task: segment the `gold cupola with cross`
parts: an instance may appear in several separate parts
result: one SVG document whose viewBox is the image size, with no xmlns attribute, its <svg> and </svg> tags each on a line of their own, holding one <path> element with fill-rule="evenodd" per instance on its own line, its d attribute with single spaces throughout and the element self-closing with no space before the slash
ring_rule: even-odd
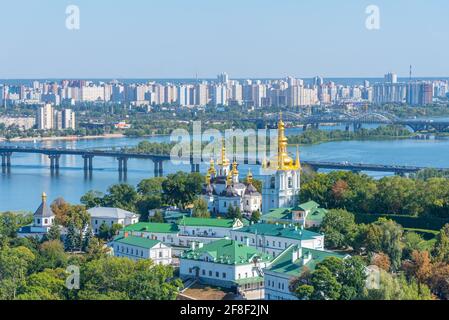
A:
<svg viewBox="0 0 449 320">
<path fill-rule="evenodd" d="M 288 171 L 292 170 L 296 171 L 301 169 L 301 166 L 299 154 L 299 147 L 297 147 L 297 151 L 296 160 L 293 160 L 290 156 L 288 152 L 288 139 L 285 134 L 285 124 L 282 119 L 282 112 L 278 123 L 278 146 L 277 155 L 268 162 L 264 159 L 262 167 L 265 169 L 275 170 L 282 171 Z"/>
<path fill-rule="evenodd" d="M 227 176 L 229 172 L 230 168 L 230 161 L 227 157 L 226 152 L 226 141 L 224 137 L 222 140 L 221 156 L 217 163 L 218 163 L 219 169 L 219 175 L 222 176 Z"/>
<path fill-rule="evenodd" d="M 262 168 L 264 173 L 262 176 L 263 181 L 262 194 L 263 201 L 262 210 L 263 213 L 269 213 L 271 209 L 295 207 L 299 198 L 300 186 L 301 164 L 299 150 L 297 146 L 296 157 L 295 161 L 288 153 L 288 139 L 285 133 L 285 125 L 282 119 L 282 113 L 278 123 L 277 154 L 267 161 L 263 160 Z"/>
</svg>

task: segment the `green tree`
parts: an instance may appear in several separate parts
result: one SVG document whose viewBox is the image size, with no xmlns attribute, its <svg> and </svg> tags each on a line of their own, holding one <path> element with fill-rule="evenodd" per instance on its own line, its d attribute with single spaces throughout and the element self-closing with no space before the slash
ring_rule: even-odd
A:
<svg viewBox="0 0 449 320">
<path fill-rule="evenodd" d="M 261 214 L 259 210 L 255 210 L 257 211 L 253 211 L 251 215 L 250 221 L 254 223 L 258 223 L 259 222 L 261 218 Z"/>
<path fill-rule="evenodd" d="M 320 231 L 326 235 L 325 240 L 327 247 L 334 248 L 345 248 L 353 244 L 357 231 L 357 226 L 355 222 L 355 218 L 353 214 L 345 210 L 340 209 L 336 210 L 329 210 L 322 222 Z"/>
<path fill-rule="evenodd" d="M 107 192 L 102 201 L 104 206 L 109 207 L 119 208 L 130 211 L 135 211 L 135 206 L 138 199 L 138 195 L 134 187 L 130 185 L 126 184 L 117 184 L 110 187 Z"/>
<path fill-rule="evenodd" d="M 367 289 L 365 293 L 364 299 L 371 300 L 432 300 L 433 297 L 429 289 L 426 285 L 419 285 L 414 281 L 408 282 L 403 275 L 395 276 L 381 269 L 379 278 L 380 280 L 378 288 L 371 289 Z"/>
<path fill-rule="evenodd" d="M 143 260 L 135 261 L 127 259 L 113 257 L 90 261 L 81 269 L 81 289 L 78 295 L 78 299 L 96 299 L 149 300 L 174 300 L 183 284 L 180 280 L 166 280 L 173 279 L 173 268 L 170 266 L 156 265 L 150 260 Z"/>
<path fill-rule="evenodd" d="M 336 277 L 332 274 L 330 270 L 325 267 L 317 269 L 312 273 L 310 281 L 314 289 L 313 293 L 311 296 L 311 300 L 338 300 L 340 296 L 341 284 L 337 281 Z"/>
<path fill-rule="evenodd" d="M 356 256 L 344 260 L 336 257 L 330 257 L 317 264 L 316 269 L 325 268 L 330 271 L 340 285 L 341 286 L 339 300 L 351 300 L 359 298 L 363 295 L 367 276 L 365 270 L 366 265 L 361 258 Z"/>
<path fill-rule="evenodd" d="M 227 219 L 242 219 L 242 216 L 241 212 L 240 207 L 234 207 L 231 205 L 229 205 L 228 210 L 226 216 Z"/>
<path fill-rule="evenodd" d="M 201 192 L 204 179 L 200 174 L 196 173 L 187 174 L 183 172 L 179 172 L 175 174 L 168 175 L 166 180 L 162 183 L 162 187 L 164 194 L 164 198 L 165 202 L 172 205 L 176 205 L 183 209 L 187 204 L 191 204 L 198 194 L 202 193 Z"/>
<path fill-rule="evenodd" d="M 376 206 L 380 212 L 387 214 L 399 214 L 418 215 L 422 210 L 419 206 L 419 204 L 416 200 L 417 186 L 415 180 L 403 178 L 398 176 L 393 177 L 386 177 L 379 180 L 378 184 L 378 192 L 376 196 Z"/>
<path fill-rule="evenodd" d="M 18 293 L 19 288 L 25 284 L 27 272 L 36 257 L 31 250 L 25 247 L 17 247 L 15 248 L 5 248 L 0 251 L 0 300 L 12 300 L 16 298 Z"/>
<path fill-rule="evenodd" d="M 143 196 L 140 196 L 136 203 L 136 207 L 137 211 L 140 215 L 140 221 L 148 221 L 149 219 L 149 211 L 152 210 L 156 209 L 161 208 L 164 204 L 162 197 L 162 195 L 147 195 Z"/>
<path fill-rule="evenodd" d="M 45 240 L 48 241 L 57 240 L 61 240 L 61 233 L 60 226 L 56 224 L 53 224 L 50 228 L 48 232 L 44 237 Z"/>
<path fill-rule="evenodd" d="M 100 192 L 91 190 L 81 197 L 81 203 L 85 205 L 88 209 L 96 207 L 99 207 L 103 205 L 103 200 L 104 194 Z"/>
<path fill-rule="evenodd" d="M 164 223 L 164 217 L 162 213 L 162 211 L 158 210 L 156 210 L 154 214 L 150 219 L 151 222 L 156 223 Z"/>
<path fill-rule="evenodd" d="M 66 294 L 65 279 L 66 276 L 63 269 L 47 269 L 39 273 L 34 273 L 26 280 L 26 284 L 21 288 L 21 293 L 17 296 L 16 300 L 62 300 L 66 298 Z"/>
<path fill-rule="evenodd" d="M 366 238 L 367 246 L 367 250 L 372 253 L 378 253 L 382 252 L 388 255 L 392 264 L 392 266 L 395 270 L 399 268 L 401 262 L 403 247 L 402 239 L 403 235 L 403 230 L 401 226 L 393 221 L 383 218 L 381 218 L 376 222 L 369 225 L 368 228 Z"/>
<path fill-rule="evenodd" d="M 94 234 L 91 227 L 89 225 L 88 229 L 87 229 L 82 241 L 82 250 L 83 252 L 87 252 L 89 248 L 94 237 Z"/>
<path fill-rule="evenodd" d="M 137 192 L 142 195 L 153 195 L 159 196 L 163 191 L 162 186 L 163 182 L 167 179 L 164 177 L 157 177 L 143 180 L 138 184 L 137 188 Z"/>
<path fill-rule="evenodd" d="M 98 237 L 103 240 L 107 241 L 109 239 L 110 233 L 110 228 L 106 223 L 102 223 L 99 228 L 98 233 Z"/>
<path fill-rule="evenodd" d="M 295 295 L 301 300 L 309 300 L 313 297 L 314 291 L 314 286 L 304 284 L 299 286 L 295 289 Z"/>
<path fill-rule="evenodd" d="M 198 198 L 194 200 L 193 205 L 193 211 L 192 215 L 193 217 L 202 218 L 210 218 L 210 213 L 208 209 L 208 205 L 204 199 L 202 198 Z"/>
<path fill-rule="evenodd" d="M 65 268 L 68 262 L 68 258 L 64 250 L 64 244 L 59 240 L 51 240 L 41 244 L 39 250 L 38 254 L 35 261 L 35 271 L 42 271 L 48 269 Z"/>
<path fill-rule="evenodd" d="M 437 262 L 443 262 L 449 264 L 449 224 L 446 224 L 442 229 L 439 234 L 438 234 L 434 252 L 433 254 Z"/>
<path fill-rule="evenodd" d="M 412 255 L 413 251 L 421 251 L 430 250 L 428 242 L 424 240 L 422 236 L 415 232 L 406 232 L 403 238 L 404 249 L 403 250 L 403 259 L 410 259 Z"/>
<path fill-rule="evenodd" d="M 21 227 L 27 225 L 31 223 L 33 219 L 32 215 L 24 214 L 9 212 L 0 213 L 0 239 L 5 237 L 6 238 L 15 238 L 17 234 L 17 230 Z"/>
<path fill-rule="evenodd" d="M 79 232 L 77 230 L 75 224 L 72 222 L 68 224 L 67 233 L 64 244 L 67 251 L 73 252 L 79 249 L 81 241 Z"/>
</svg>

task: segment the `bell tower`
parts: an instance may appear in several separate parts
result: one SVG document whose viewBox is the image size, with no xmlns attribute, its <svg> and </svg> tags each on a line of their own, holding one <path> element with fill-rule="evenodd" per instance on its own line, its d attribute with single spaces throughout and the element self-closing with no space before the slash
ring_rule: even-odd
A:
<svg viewBox="0 0 449 320">
<path fill-rule="evenodd" d="M 296 161 L 288 155 L 288 139 L 285 134 L 285 125 L 282 119 L 281 113 L 278 125 L 278 151 L 276 156 L 269 161 L 264 161 L 262 168 L 263 175 L 262 206 L 262 210 L 264 214 L 269 213 L 270 209 L 283 208 L 287 208 L 294 207 L 297 203 L 299 199 L 301 166 L 299 152 L 299 148 L 297 147 Z"/>
</svg>

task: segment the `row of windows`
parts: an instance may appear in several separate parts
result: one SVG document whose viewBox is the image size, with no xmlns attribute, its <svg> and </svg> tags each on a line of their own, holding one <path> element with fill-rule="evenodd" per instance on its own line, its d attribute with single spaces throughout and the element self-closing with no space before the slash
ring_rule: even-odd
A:
<svg viewBox="0 0 449 320">
<path fill-rule="evenodd" d="M 208 272 L 204 269 L 201 270 L 201 275 L 204 276 L 206 276 L 206 273 L 209 277 L 213 277 L 213 271 L 209 270 Z M 195 268 L 189 268 L 189 274 L 193 274 L 197 271 L 193 269 Z M 221 278 L 226 279 L 227 277 L 227 275 L 224 271 L 221 275 Z M 218 278 L 220 278 L 220 274 L 217 270 L 215 273 L 215 277 Z"/>
<path fill-rule="evenodd" d="M 270 189 L 275 189 L 276 187 L 276 177 L 272 177 L 270 183 Z M 292 189 L 293 187 L 293 179 L 294 178 L 290 177 L 288 179 L 288 189 Z"/>
<path fill-rule="evenodd" d="M 277 244 L 278 248 L 285 249 L 287 248 L 289 244 L 286 242 L 283 243 L 279 241 L 276 243 L 276 241 L 272 241 L 272 247 L 275 248 Z M 246 238 L 246 237 L 241 236 L 240 239 L 241 242 L 244 242 Z M 259 246 L 263 246 L 262 239 L 259 239 L 259 243 L 258 244 Z M 251 238 L 251 243 L 254 244 L 255 244 L 255 239 L 253 238 Z M 270 245 L 270 243 L 267 239 L 266 244 L 267 247 L 271 246 Z M 239 240 L 237 235 L 233 238 L 237 241 Z"/>
<path fill-rule="evenodd" d="M 235 207 L 239 206 L 238 202 L 236 201 L 233 202 L 233 207 Z M 227 206 L 227 202 L 225 200 L 224 202 L 224 208 L 228 207 Z M 232 206 L 232 203 L 231 204 Z"/>
<path fill-rule="evenodd" d="M 216 271 L 215 270 L 215 274 L 212 270 L 207 270 L 203 269 L 197 274 L 199 277 L 200 273 L 202 276 L 214 277 L 218 279 L 227 279 L 227 274 L 226 272 L 222 272 L 220 276 L 220 272 Z M 195 274 L 197 269 L 193 268 L 189 268 L 189 274 Z M 257 276 L 253 270 L 251 278 Z M 239 273 L 238 275 L 238 279 L 242 279 L 242 274 Z M 248 279 L 248 274 L 247 272 L 244 274 L 246 279 L 247 277 Z"/>
<path fill-rule="evenodd" d="M 94 224 L 97 225 L 99 225 L 99 221 L 98 220 L 94 220 Z M 106 222 L 104 219 L 100 225 L 102 224 L 106 224 Z M 112 221 L 110 222 L 111 226 L 114 224 L 114 221 Z"/>
<path fill-rule="evenodd" d="M 272 296 L 271 294 L 267 294 L 266 296 L 266 300 L 287 300 L 282 297 L 274 295 Z"/>
<path fill-rule="evenodd" d="M 275 281 L 268 280 L 267 287 L 275 288 L 276 286 L 276 285 Z M 281 290 L 285 290 L 285 285 L 286 284 L 279 282 L 277 284 L 277 289 Z"/>
<path fill-rule="evenodd" d="M 48 223 L 53 223 L 54 219 L 55 218 L 51 218 L 49 219 L 45 218 L 43 221 L 45 225 L 50 224 Z M 36 225 L 40 225 L 41 223 L 41 219 L 36 219 Z"/>
<path fill-rule="evenodd" d="M 123 246 L 121 248 L 118 244 L 117 246 L 117 252 L 125 253 L 131 255 L 143 257 L 144 255 L 144 251 L 142 250 L 135 249 Z M 163 251 L 159 251 L 157 252 L 158 258 L 163 258 Z"/>
</svg>

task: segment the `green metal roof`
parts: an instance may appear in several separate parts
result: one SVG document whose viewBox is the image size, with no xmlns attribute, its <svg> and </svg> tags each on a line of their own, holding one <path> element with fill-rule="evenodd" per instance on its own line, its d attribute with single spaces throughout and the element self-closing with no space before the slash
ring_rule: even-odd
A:
<svg viewBox="0 0 449 320">
<path fill-rule="evenodd" d="M 322 208 L 318 208 L 309 214 L 306 218 L 306 220 L 313 221 L 322 221 L 327 213 L 328 212 L 326 209 Z"/>
<path fill-rule="evenodd" d="M 334 252 L 317 250 L 302 248 L 302 257 L 293 262 L 292 259 L 293 251 L 298 250 L 298 246 L 292 245 L 283 252 L 275 259 L 272 262 L 271 266 L 266 270 L 273 272 L 280 273 L 295 277 L 300 276 L 304 269 L 303 258 L 304 257 L 311 253 L 312 259 L 305 264 L 305 265 L 309 270 L 313 271 L 318 263 L 329 257 L 335 257 L 343 259 L 345 256 Z"/>
<path fill-rule="evenodd" d="M 201 248 L 185 251 L 180 257 L 184 259 L 197 260 L 202 260 L 202 256 L 206 254 L 210 255 L 214 263 L 233 265 L 239 265 L 252 263 L 254 258 L 259 258 L 259 261 L 269 262 L 273 256 L 260 252 L 256 249 L 237 242 L 233 240 L 225 239 L 221 239 L 205 245 Z"/>
<path fill-rule="evenodd" d="M 128 226 L 124 228 L 124 231 L 133 232 L 143 232 L 164 233 L 176 233 L 180 232 L 176 224 L 164 223 L 153 223 L 139 222 L 139 223 L 131 225 Z"/>
<path fill-rule="evenodd" d="M 235 283 L 240 286 L 242 285 L 256 283 L 263 282 L 264 280 L 264 278 L 262 277 L 252 277 L 250 278 L 246 278 L 242 279 L 234 280 L 234 284 Z"/>
<path fill-rule="evenodd" d="M 291 218 L 291 208 L 276 208 L 278 209 L 273 209 L 267 214 L 262 216 L 262 219 L 265 220 L 290 220 Z"/>
<path fill-rule="evenodd" d="M 243 232 L 260 235 L 281 237 L 294 239 L 301 240 L 311 240 L 322 235 L 308 230 L 301 230 L 301 228 L 296 228 L 292 226 L 281 224 L 257 223 L 238 230 L 239 232 Z"/>
<path fill-rule="evenodd" d="M 179 219 L 178 225 L 181 226 L 194 226 L 215 227 L 228 228 L 232 228 L 235 223 L 235 220 L 231 219 L 227 219 L 203 218 L 185 217 L 180 220 Z"/>
<path fill-rule="evenodd" d="M 267 221 L 271 220 L 276 221 L 276 220 L 280 221 L 285 220 L 285 221 L 292 220 L 292 211 L 306 211 L 310 213 L 306 216 L 306 220 L 313 221 L 321 221 L 324 217 L 327 212 L 327 210 L 323 208 L 319 208 L 319 204 L 313 201 L 309 201 L 298 206 L 294 208 L 280 208 L 271 210 L 270 212 L 262 217 L 263 220 Z"/>
<path fill-rule="evenodd" d="M 299 205 L 292 210 L 296 210 L 294 211 L 298 210 L 309 211 L 319 208 L 320 205 L 314 201 L 310 201 Z"/>
<path fill-rule="evenodd" d="M 156 240 L 153 240 L 142 237 L 130 236 L 126 237 L 122 235 L 115 238 L 114 237 L 114 242 L 117 242 L 123 244 L 130 245 L 142 248 L 149 249 L 153 248 L 155 246 L 160 242 Z"/>
</svg>

